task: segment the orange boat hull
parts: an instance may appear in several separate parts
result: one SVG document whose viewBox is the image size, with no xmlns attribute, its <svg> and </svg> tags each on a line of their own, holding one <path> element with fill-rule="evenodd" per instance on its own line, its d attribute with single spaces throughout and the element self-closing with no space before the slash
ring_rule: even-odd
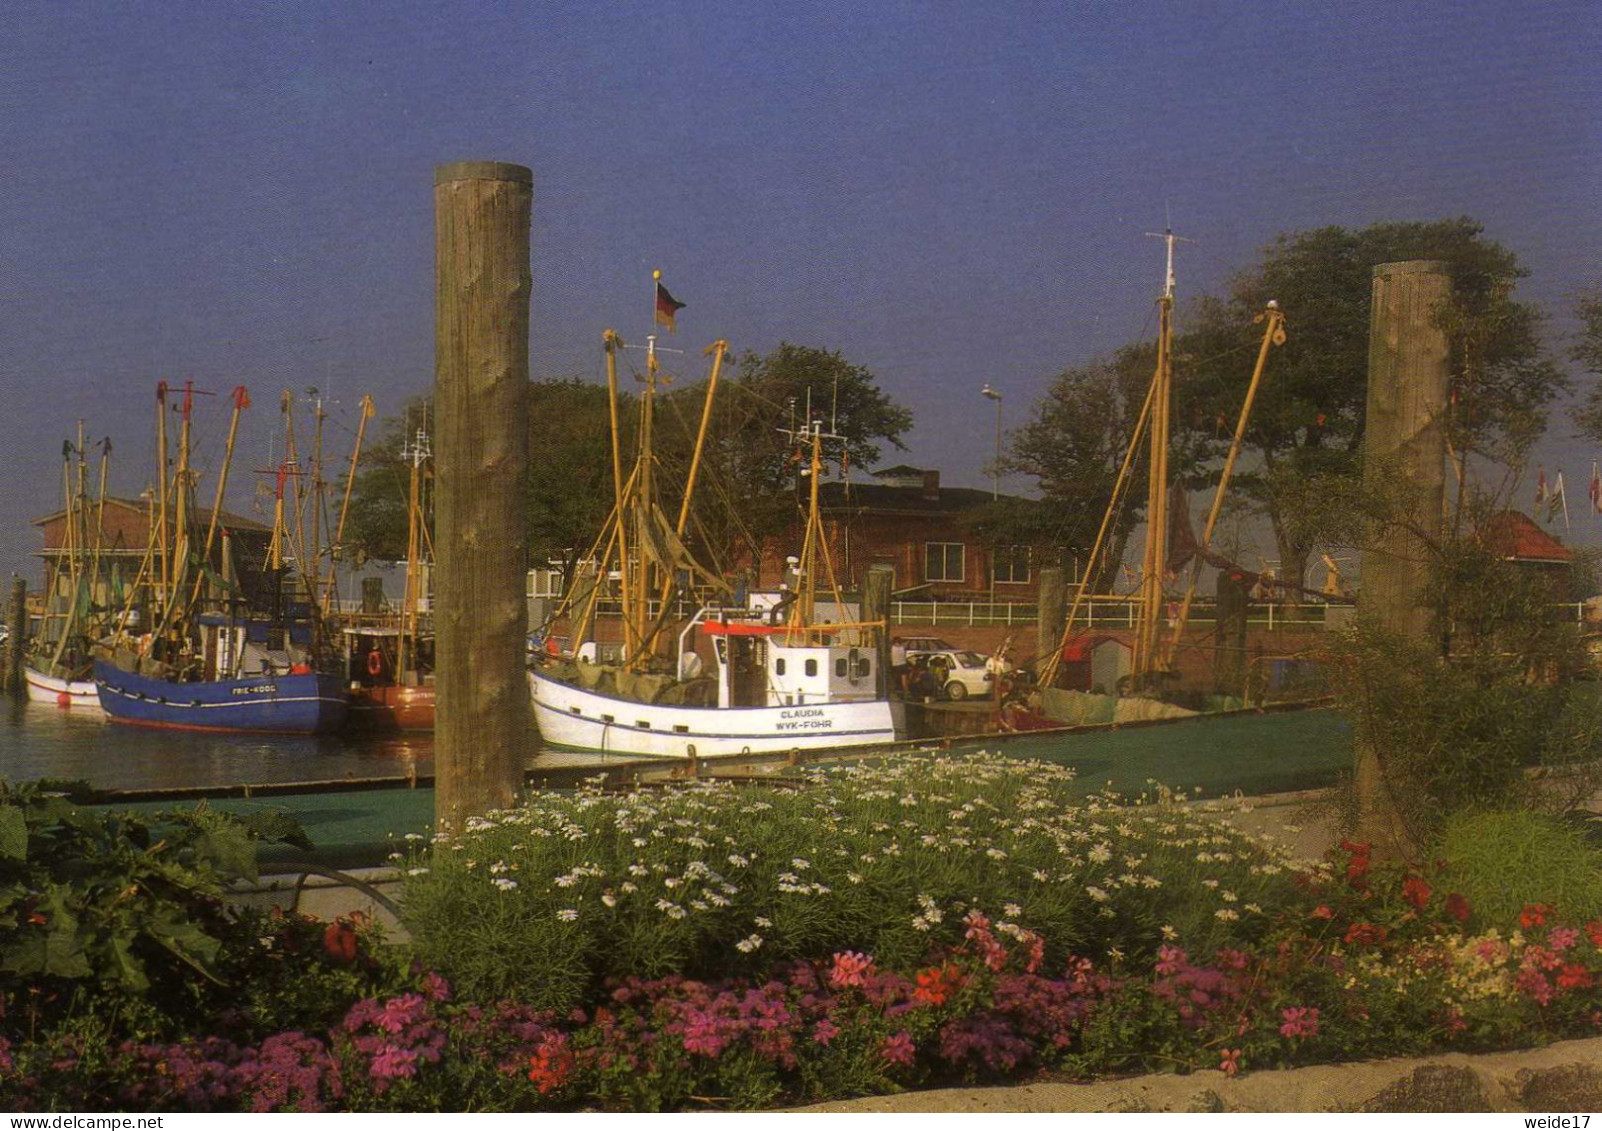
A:
<svg viewBox="0 0 1602 1131">
<path fill-rule="evenodd" d="M 347 724 L 353 729 L 380 731 L 433 731 L 435 723 L 435 689 L 431 686 L 412 687 L 391 685 L 351 689 Z"/>
</svg>

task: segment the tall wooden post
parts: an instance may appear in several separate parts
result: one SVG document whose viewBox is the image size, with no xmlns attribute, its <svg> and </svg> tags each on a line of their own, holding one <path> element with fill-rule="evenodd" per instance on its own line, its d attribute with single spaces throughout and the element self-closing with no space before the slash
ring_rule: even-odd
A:
<svg viewBox="0 0 1602 1131">
<path fill-rule="evenodd" d="M 10 634 L 7 640 L 5 678 L 7 691 L 23 687 L 23 658 L 28 628 L 26 605 L 26 578 L 13 574 L 7 624 Z"/>
<path fill-rule="evenodd" d="M 1374 268 L 1365 436 L 1365 465 L 1370 479 L 1400 475 L 1410 488 L 1416 518 L 1423 524 L 1437 525 L 1443 513 L 1445 482 L 1445 424 L 1449 347 L 1439 314 L 1451 295 L 1446 265 L 1432 260 L 1380 264 Z M 1430 613 L 1420 602 L 1428 579 L 1426 548 L 1414 537 L 1394 525 L 1379 546 L 1365 551 L 1362 558 L 1360 615 L 1398 632 L 1420 638 L 1428 632 Z"/>
<path fill-rule="evenodd" d="M 1445 485 L 1445 419 L 1449 358 L 1448 342 L 1440 315 L 1452 289 L 1446 265 L 1432 260 L 1381 264 L 1374 268 L 1365 439 L 1365 474 L 1369 477 L 1400 476 L 1411 488 L 1414 517 L 1426 529 L 1442 523 Z M 1395 524 L 1381 534 L 1380 545 L 1363 551 L 1359 617 L 1391 631 L 1423 639 L 1430 630 L 1430 613 L 1422 601 L 1429 574 L 1426 548 L 1417 536 Z M 1358 809 L 1358 835 L 1382 858 L 1415 858 L 1419 850 L 1390 796 L 1380 751 L 1360 742 L 1355 752 L 1354 785 Z"/>
<path fill-rule="evenodd" d="M 1058 567 L 1047 567 L 1040 570 L 1039 577 L 1036 653 L 1038 671 L 1044 672 L 1046 662 L 1061 646 L 1066 617 L 1066 588 L 1064 571 Z"/>
<path fill-rule="evenodd" d="M 457 830 L 467 818 L 510 805 L 521 788 L 531 712 L 524 665 L 526 543 L 524 501 L 527 460 L 527 411 L 532 175 L 530 169 L 512 164 L 465 162 L 435 169 L 436 263 L 436 606 L 436 827 Z"/>
<path fill-rule="evenodd" d="M 894 570 L 885 566 L 871 566 L 864 576 L 860 614 L 862 622 L 883 621 L 882 627 L 875 630 L 872 638 L 876 659 L 876 693 L 881 696 L 887 694 L 891 664 L 890 623 Z"/>
</svg>

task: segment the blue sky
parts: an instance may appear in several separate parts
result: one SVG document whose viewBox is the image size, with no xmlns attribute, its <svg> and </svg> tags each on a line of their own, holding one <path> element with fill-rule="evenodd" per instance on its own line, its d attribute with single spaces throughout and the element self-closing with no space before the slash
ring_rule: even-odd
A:
<svg viewBox="0 0 1602 1131">
<path fill-rule="evenodd" d="M 9 489 L 0 496 L 0 569 L 24 568 L 39 539 L 26 521 L 56 505 L 60 444 L 83 416 L 90 435 L 115 438 L 114 490 L 134 495 L 151 480 L 154 383 L 187 379 L 220 392 L 244 382 L 253 394 L 239 467 L 265 467 L 279 389 L 321 386 L 347 426 L 364 391 L 387 412 L 432 382 L 432 167 L 457 159 L 517 161 L 535 170 L 533 353 L 535 375 L 600 377 L 600 331 L 646 334 L 653 267 L 685 304 L 675 344 L 698 351 L 716 337 L 763 352 L 784 340 L 841 350 L 916 414 L 905 462 L 941 467 L 948 482 L 985 485 L 995 417 L 980 385 L 1002 389 L 1004 425 L 1019 424 L 1054 373 L 1142 335 L 1161 279 L 1161 245 L 1142 236 L 1171 223 L 1197 243 L 1180 249 L 1180 298 L 1219 289 L 1277 233 L 1322 225 L 1474 215 L 1532 269 L 1520 293 L 1552 313 L 1554 348 L 1563 350 L 1575 294 L 1601 282 L 1602 16 L 1587 3 L 1249 4 L 619 3 L 9 4 L 0 48 L 0 406 Z M 1582 485 L 1594 453 L 1557 417 L 1539 458 Z M 204 404 L 208 458 L 220 450 L 226 404 Z M 1602 526 L 1585 519 L 1572 540 L 1602 543 Z M 233 502 L 249 508 L 249 476 Z"/>
</svg>

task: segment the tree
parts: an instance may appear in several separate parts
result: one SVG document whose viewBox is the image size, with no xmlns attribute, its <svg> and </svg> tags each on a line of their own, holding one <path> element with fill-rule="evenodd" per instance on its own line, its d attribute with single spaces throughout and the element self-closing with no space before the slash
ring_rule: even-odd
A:
<svg viewBox="0 0 1602 1131">
<path fill-rule="evenodd" d="M 378 438 L 362 450 L 340 550 L 343 561 L 358 567 L 369 560 L 392 562 L 404 560 L 407 554 L 407 514 L 409 494 L 409 465 L 403 453 L 414 431 L 427 420 L 431 409 L 431 398 L 420 396 L 407 399 L 401 415 L 382 420 Z"/>
<path fill-rule="evenodd" d="M 529 562 L 532 567 L 557 562 L 567 582 L 578 559 L 589 550 L 613 505 L 610 427 L 606 388 L 571 378 L 534 381 L 529 388 L 530 457 L 528 478 L 523 487 L 528 506 Z M 409 399 L 401 416 L 384 420 L 379 439 L 364 451 L 354 487 L 344 541 L 346 561 L 401 560 L 406 554 L 409 463 L 403 452 L 416 429 L 430 417 L 431 401 L 427 396 Z M 624 431 L 625 451 L 630 451 L 637 413 L 634 397 L 620 395 L 619 415 Z"/>
<path fill-rule="evenodd" d="M 561 568 L 565 593 L 579 559 L 589 552 L 615 503 L 611 454 L 610 414 L 606 387 L 574 379 L 535 381 L 530 388 L 529 480 L 527 486 L 530 567 L 541 568 L 553 562 Z M 637 399 L 620 390 L 618 411 L 625 476 L 630 468 L 638 413 Z"/>
<path fill-rule="evenodd" d="M 1009 533 L 1013 540 L 1058 546 L 1067 554 L 1089 558 L 1156 368 L 1156 348 L 1149 343 L 1123 347 L 1109 358 L 1065 370 L 1055 378 L 1030 420 L 1013 433 L 1003 465 L 1005 471 L 1033 476 L 1042 495 L 1043 511 L 1052 518 L 1047 529 L 1039 525 L 1040 511 L 1027 511 L 1017 517 L 1022 523 L 1014 531 L 997 531 L 998 538 Z M 1146 461 L 1144 448 L 1136 454 L 1125 500 L 1108 531 L 1100 562 L 1090 564 L 1092 587 L 1104 592 L 1113 585 L 1131 532 L 1143 521 L 1146 499 L 1144 472 Z M 1181 473 L 1195 464 L 1194 444 L 1181 435 L 1172 466 Z"/>
<path fill-rule="evenodd" d="M 1602 378 L 1602 291 L 1581 297 L 1576 308 L 1581 321 L 1580 338 L 1571 351 L 1571 357 L 1578 362 L 1594 377 Z M 1602 383 L 1594 385 L 1588 390 L 1585 401 L 1574 413 L 1574 420 L 1582 434 L 1602 443 Z"/>
<path fill-rule="evenodd" d="M 845 443 L 825 448 L 828 462 L 866 468 L 878 461 L 883 443 L 903 449 L 902 436 L 912 427 L 911 413 L 884 394 L 870 369 L 849 363 L 839 352 L 785 343 L 764 356 L 749 351 L 740 358 L 737 376 L 718 391 L 698 485 L 695 532 L 702 548 L 718 561 L 759 561 L 764 542 L 787 531 L 795 518 L 798 444 L 789 433 L 804 427 L 809 413 Z M 705 396 L 705 381 L 667 395 L 660 414 L 660 459 L 677 474 L 664 476 L 664 482 L 683 483 Z"/>
<path fill-rule="evenodd" d="M 1239 410 L 1243 378 L 1258 335 L 1250 320 L 1273 298 L 1287 313 L 1289 341 L 1274 354 L 1246 438 L 1246 451 L 1256 456 L 1235 478 L 1235 489 L 1261 506 L 1271 520 L 1285 582 L 1300 587 L 1318 534 L 1299 518 L 1298 503 L 1312 480 L 1357 476 L 1365 421 L 1372 269 L 1380 263 L 1419 259 L 1444 260 L 1453 279 L 1452 307 L 1439 313 L 1450 337 L 1453 410 L 1448 432 L 1455 451 L 1518 466 L 1544 427 L 1546 406 L 1567 388 L 1566 378 L 1542 352 L 1540 312 L 1512 298 L 1515 282 L 1527 274 L 1513 252 L 1482 236 L 1482 225 L 1468 218 L 1427 222 L 1379 223 L 1354 232 L 1335 226 L 1280 236 L 1266 251 L 1262 262 L 1236 279 L 1225 301 L 1200 303 L 1197 318 L 1176 349 L 1176 424 L 1207 430 Z"/>
</svg>

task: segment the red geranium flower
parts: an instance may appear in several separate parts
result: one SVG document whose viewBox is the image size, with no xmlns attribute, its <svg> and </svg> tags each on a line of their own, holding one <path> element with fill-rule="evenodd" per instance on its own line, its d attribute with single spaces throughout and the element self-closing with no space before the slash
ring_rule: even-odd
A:
<svg viewBox="0 0 1602 1131">
<path fill-rule="evenodd" d="M 324 935 L 325 950 L 334 961 L 347 966 L 356 960 L 358 937 L 354 926 L 347 920 L 341 919 L 327 926 Z"/>
<path fill-rule="evenodd" d="M 1523 928 L 1528 929 L 1545 925 L 1548 915 L 1552 913 L 1553 909 L 1549 904 L 1530 904 L 1523 908 L 1520 915 L 1520 923 Z"/>
<path fill-rule="evenodd" d="M 1564 964 L 1556 979 L 1557 986 L 1564 989 L 1581 989 L 1588 988 L 1593 985 L 1595 979 L 1593 974 L 1587 967 L 1577 964 Z"/>
<path fill-rule="evenodd" d="M 1445 911 L 1451 917 L 1461 923 L 1466 922 L 1470 916 L 1471 912 L 1470 905 L 1464 896 L 1457 892 L 1452 892 L 1447 897 L 1445 903 Z"/>
<path fill-rule="evenodd" d="M 1422 910 L 1427 904 L 1432 893 L 1430 885 L 1421 878 L 1414 876 L 1409 876 L 1403 882 L 1402 891 L 1403 897 L 1406 902 L 1416 909 Z"/>
<path fill-rule="evenodd" d="M 1365 922 L 1351 925 L 1344 936 L 1344 940 L 1347 944 L 1357 946 L 1376 945 L 1384 941 L 1388 932 L 1384 927 Z"/>
</svg>

